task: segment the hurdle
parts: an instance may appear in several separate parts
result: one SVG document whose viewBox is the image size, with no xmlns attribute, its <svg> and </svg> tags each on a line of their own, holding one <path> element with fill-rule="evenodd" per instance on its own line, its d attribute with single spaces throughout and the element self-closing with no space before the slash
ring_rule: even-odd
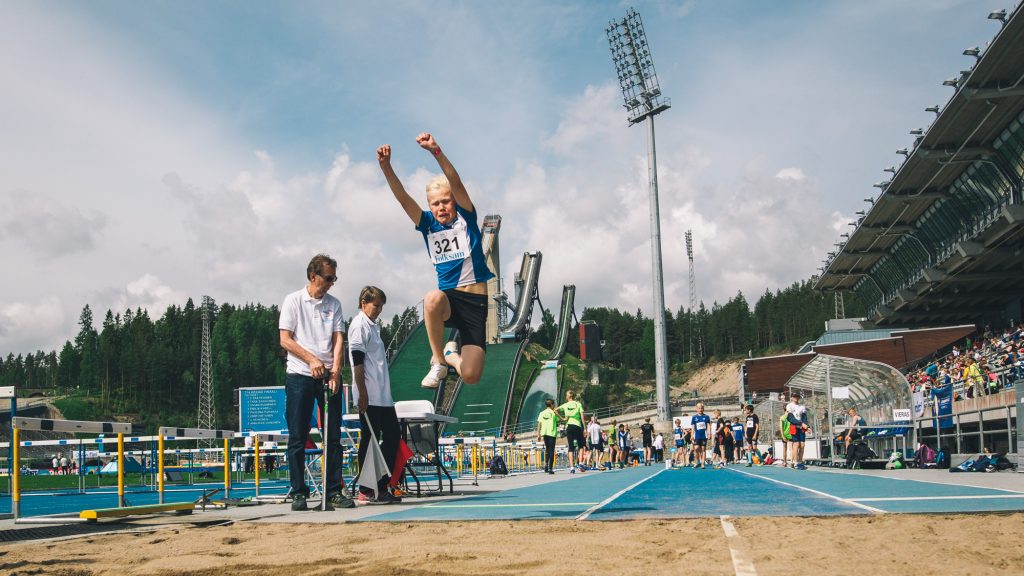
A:
<svg viewBox="0 0 1024 576">
<path fill-rule="evenodd" d="M 11 456 L 14 474 L 11 480 L 11 514 L 15 523 L 26 524 L 50 524 L 89 521 L 96 521 L 86 513 L 95 510 L 83 510 L 77 519 L 68 515 L 58 515 L 29 518 L 22 518 L 22 487 L 20 481 L 22 463 L 20 433 L 24 430 L 58 431 L 64 433 L 118 435 L 118 508 L 108 508 L 114 510 L 125 508 L 124 465 L 124 435 L 131 434 L 132 424 L 128 422 L 96 422 L 81 420 L 58 420 L 43 418 L 14 417 L 11 422 Z M 124 516 L 181 509 L 181 504 L 171 505 L 132 506 L 130 511 L 119 516 Z M 95 518 L 104 518 L 115 515 L 112 511 L 105 516 L 98 516 Z"/>
<path fill-rule="evenodd" d="M 260 471 L 261 441 L 280 443 L 287 440 L 288 436 L 287 431 L 283 430 L 278 432 L 240 432 L 234 433 L 234 437 L 239 438 L 252 437 L 254 441 L 253 444 L 254 457 L 255 461 L 254 472 L 255 493 L 254 500 L 259 501 L 264 498 L 260 493 L 261 480 Z M 272 495 L 269 499 L 276 501 L 284 499 L 284 495 Z"/>
<path fill-rule="evenodd" d="M 158 431 L 158 488 L 159 504 L 164 505 L 164 451 L 165 441 L 212 439 L 223 440 L 224 498 L 230 498 L 231 479 L 230 468 L 230 439 L 236 435 L 236 431 L 192 428 L 160 427 Z"/>
</svg>

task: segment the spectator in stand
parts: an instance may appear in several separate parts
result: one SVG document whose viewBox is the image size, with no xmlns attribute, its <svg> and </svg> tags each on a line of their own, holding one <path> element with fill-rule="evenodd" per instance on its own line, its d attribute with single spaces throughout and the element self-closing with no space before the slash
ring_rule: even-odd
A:
<svg viewBox="0 0 1024 576">
<path fill-rule="evenodd" d="M 844 442 L 847 453 L 850 447 L 851 443 L 861 438 L 863 435 L 861 428 L 867 425 L 863 417 L 859 416 L 856 408 L 852 407 L 848 410 L 847 425 L 847 429 L 842 432 L 839 436 Z"/>
</svg>

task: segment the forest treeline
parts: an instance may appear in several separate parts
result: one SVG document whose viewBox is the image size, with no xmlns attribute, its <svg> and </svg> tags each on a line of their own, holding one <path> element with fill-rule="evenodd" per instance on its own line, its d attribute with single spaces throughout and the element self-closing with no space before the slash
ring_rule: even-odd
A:
<svg viewBox="0 0 1024 576">
<path fill-rule="evenodd" d="M 90 419 L 126 419 L 143 425 L 151 433 L 158 426 L 192 426 L 196 425 L 202 344 L 202 310 L 190 299 L 182 306 L 170 306 L 155 320 L 144 310 L 107 311 L 98 327 L 88 304 L 81 310 L 78 334 L 58 351 L 39 351 L 0 357 L 0 386 L 13 385 L 23 389 L 47 389 L 54 393 L 80 398 L 88 408 Z M 833 312 L 833 298 L 814 291 L 810 282 L 802 282 L 774 292 L 766 291 L 751 309 L 743 293 L 709 309 L 665 311 L 669 364 L 674 367 L 696 360 L 794 347 L 820 335 Z M 281 385 L 284 377 L 284 354 L 278 345 L 277 306 L 220 304 L 211 315 L 211 370 L 217 426 L 224 428 L 237 426 L 236 390 L 241 387 Z M 605 361 L 612 367 L 654 373 L 653 321 L 642 314 L 602 307 L 584 309 L 579 320 L 594 320 L 601 326 Z M 408 326 L 418 321 L 417 308 L 408 308 L 381 326 L 385 343 L 399 342 Z M 555 317 L 549 310 L 541 310 L 542 321 L 531 338 L 540 345 L 550 348 L 556 332 Z M 579 355 L 579 338 L 569 337 L 569 353 Z M 857 316 L 859 304 L 846 301 L 848 315 Z"/>
</svg>

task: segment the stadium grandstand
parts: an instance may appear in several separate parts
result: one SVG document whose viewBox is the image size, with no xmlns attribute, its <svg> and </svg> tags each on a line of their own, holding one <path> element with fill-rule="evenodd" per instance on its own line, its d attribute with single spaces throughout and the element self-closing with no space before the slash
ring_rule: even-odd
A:
<svg viewBox="0 0 1024 576">
<path fill-rule="evenodd" d="M 870 198 L 835 251 L 828 254 L 814 288 L 827 293 L 853 293 L 864 304 L 866 318 L 832 320 L 819 340 L 807 343 L 797 354 L 747 359 L 741 377 L 741 392 L 766 402 L 761 409 L 766 415 L 780 392 L 800 390 L 830 393 L 835 385 L 860 395 L 845 402 L 863 414 L 874 414 L 876 427 L 895 424 L 896 404 L 871 391 L 884 379 L 890 389 L 900 389 L 901 408 L 913 408 L 913 422 L 906 421 L 910 439 L 964 454 L 990 447 L 1005 454 L 1017 451 L 1015 386 L 1021 387 L 1024 301 L 1024 25 L 1021 6 L 1009 12 L 993 12 L 991 16 L 1003 24 L 989 45 L 963 51 L 973 65 L 943 82 L 953 92 L 946 105 L 927 108 L 936 115 L 929 128 L 912 130 L 913 146 L 896 151 L 903 163 L 885 170 L 892 178 L 875 184 L 880 194 Z M 828 420 L 821 405 L 818 416 L 831 429 L 840 419 Z M 828 408 L 839 408 L 828 395 Z M 822 440 L 823 451 L 832 443 Z"/>
<path fill-rule="evenodd" d="M 847 240 L 828 257 L 814 286 L 825 292 L 854 292 L 866 306 L 869 319 L 879 326 L 919 327 L 958 323 L 1005 324 L 1021 317 L 1024 288 L 1024 206 L 1022 202 L 1022 175 L 1024 171 L 1024 20 L 1019 6 L 1009 15 L 1003 15 L 1004 24 L 986 49 L 967 49 L 964 54 L 975 59 L 972 67 L 943 82 L 955 91 L 945 106 L 930 108 L 937 116 L 928 129 L 911 131 L 916 137 L 912 148 L 896 151 L 905 158 L 889 180 L 877 184 L 881 191 L 859 215 Z"/>
</svg>

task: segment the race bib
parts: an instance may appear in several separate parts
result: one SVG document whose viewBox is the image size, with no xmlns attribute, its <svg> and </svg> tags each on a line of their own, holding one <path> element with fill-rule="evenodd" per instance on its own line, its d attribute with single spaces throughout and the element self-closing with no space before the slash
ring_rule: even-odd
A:
<svg viewBox="0 0 1024 576">
<path fill-rule="evenodd" d="M 707 422 L 699 421 L 695 423 L 695 426 L 697 430 L 705 430 L 707 424 L 705 423 Z"/>
<path fill-rule="evenodd" d="M 432 260 L 435 265 L 453 261 L 463 260 L 470 256 L 470 246 L 467 232 L 465 226 L 431 233 L 427 237 L 428 248 Z"/>
</svg>

